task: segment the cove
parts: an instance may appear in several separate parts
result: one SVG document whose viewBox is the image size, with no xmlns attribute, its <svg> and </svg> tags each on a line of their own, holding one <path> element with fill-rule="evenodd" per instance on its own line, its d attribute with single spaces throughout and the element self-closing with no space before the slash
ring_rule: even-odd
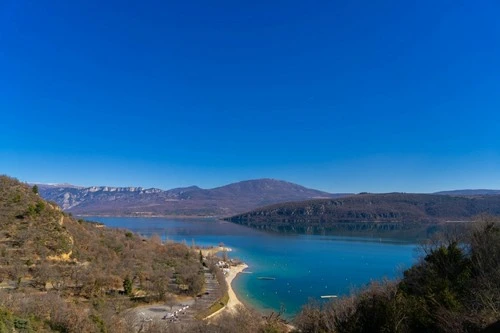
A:
<svg viewBox="0 0 500 333">
<path fill-rule="evenodd" d="M 395 278 L 416 261 L 416 244 L 399 239 L 309 235 L 286 235 L 263 232 L 228 222 L 210 219 L 135 218 L 128 217 L 85 217 L 89 220 L 100 222 L 109 227 L 129 229 L 145 236 L 156 234 L 168 241 L 184 242 L 188 245 L 215 246 L 221 243 L 233 250 L 228 256 L 240 259 L 250 265 L 246 271 L 251 273 L 240 274 L 232 284 L 240 300 L 262 312 L 283 310 L 286 318 L 292 318 L 309 299 L 324 301 L 320 296 L 331 295 L 344 295 L 365 285 L 372 280 L 379 280 L 383 278 Z"/>
</svg>

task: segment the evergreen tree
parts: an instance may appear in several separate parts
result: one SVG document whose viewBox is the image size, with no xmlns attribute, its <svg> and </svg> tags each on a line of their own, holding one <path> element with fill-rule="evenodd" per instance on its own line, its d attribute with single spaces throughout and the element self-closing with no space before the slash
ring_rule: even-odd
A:
<svg viewBox="0 0 500 333">
<path fill-rule="evenodd" d="M 128 276 L 124 279 L 123 284 L 123 286 L 125 294 L 129 296 L 132 295 L 133 287 L 133 282 Z"/>
</svg>

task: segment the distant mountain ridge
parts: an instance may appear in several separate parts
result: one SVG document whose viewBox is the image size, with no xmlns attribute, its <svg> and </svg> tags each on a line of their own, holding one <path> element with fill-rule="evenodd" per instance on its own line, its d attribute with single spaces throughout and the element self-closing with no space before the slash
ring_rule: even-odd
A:
<svg viewBox="0 0 500 333">
<path fill-rule="evenodd" d="M 239 213 L 274 203 L 304 200 L 315 198 L 330 198 L 342 196 L 342 194 L 333 194 L 308 188 L 289 182 L 272 179 L 257 179 L 238 182 L 211 189 L 204 189 L 194 186 L 164 190 L 156 188 L 96 186 L 86 187 L 81 187 L 70 185 L 48 185 L 38 184 L 41 196 L 48 200 L 55 202 L 68 212 L 85 215 L 120 215 L 139 216 L 176 215 L 199 216 L 227 216 Z"/>
</svg>

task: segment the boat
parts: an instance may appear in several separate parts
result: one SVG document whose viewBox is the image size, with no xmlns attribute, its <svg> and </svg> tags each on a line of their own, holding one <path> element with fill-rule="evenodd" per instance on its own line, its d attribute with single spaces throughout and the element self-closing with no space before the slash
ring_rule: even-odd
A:
<svg viewBox="0 0 500 333">
<path fill-rule="evenodd" d="M 339 296 L 335 295 L 324 295 L 319 297 L 323 298 L 322 299 L 332 298 L 336 298 Z"/>
<path fill-rule="evenodd" d="M 276 280 L 276 278 L 274 277 L 257 277 L 257 279 L 262 280 Z"/>
</svg>

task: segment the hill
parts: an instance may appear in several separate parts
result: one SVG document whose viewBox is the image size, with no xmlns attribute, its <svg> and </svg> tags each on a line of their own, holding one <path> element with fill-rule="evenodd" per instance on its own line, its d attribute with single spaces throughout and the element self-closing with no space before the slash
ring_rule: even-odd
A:
<svg viewBox="0 0 500 333">
<path fill-rule="evenodd" d="M 43 200 L 37 193 L 37 187 L 31 188 L 7 176 L 0 176 L 0 332 L 7 332 L 129 332 L 123 316 L 123 310 L 134 306 L 133 299 L 144 301 L 164 300 L 167 294 L 189 296 L 195 295 L 202 290 L 205 280 L 199 254 L 182 244 L 161 244 L 159 238 L 146 239 L 125 230 L 108 229 L 102 225 L 75 219 L 63 212 L 56 204 Z"/>
<path fill-rule="evenodd" d="M 236 223 L 262 229 L 278 231 L 305 233 L 317 233 L 334 232 L 344 230 L 361 230 L 382 229 L 393 230 L 408 229 L 427 224 L 433 225 L 440 222 L 453 221 L 469 221 L 475 216 L 482 213 L 488 213 L 494 215 L 500 215 L 500 196 L 480 196 L 471 198 L 467 197 L 425 194 L 390 193 L 386 194 L 362 194 L 334 199 L 328 199 L 312 200 L 272 205 L 228 218 L 226 220 Z"/>
<path fill-rule="evenodd" d="M 110 187 L 106 186 L 80 187 L 64 185 L 39 185 L 41 196 L 58 204 L 66 211 L 82 215 L 118 215 L 139 216 L 162 215 L 215 216 L 228 216 L 275 203 L 303 200 L 315 198 L 327 198 L 341 196 L 306 188 L 297 184 L 271 179 L 258 179 L 235 183 L 211 189 L 202 189 L 196 186 L 166 190 L 151 188 L 147 189 L 139 187 Z"/>
</svg>

